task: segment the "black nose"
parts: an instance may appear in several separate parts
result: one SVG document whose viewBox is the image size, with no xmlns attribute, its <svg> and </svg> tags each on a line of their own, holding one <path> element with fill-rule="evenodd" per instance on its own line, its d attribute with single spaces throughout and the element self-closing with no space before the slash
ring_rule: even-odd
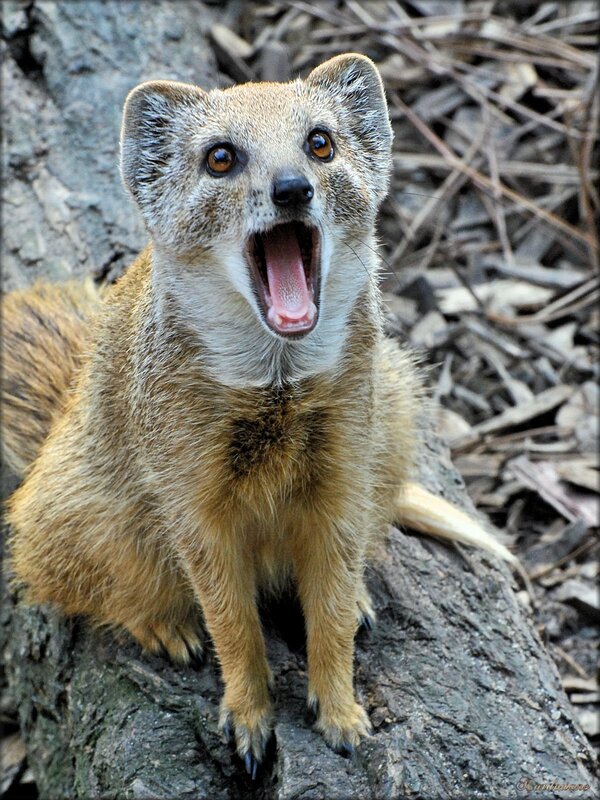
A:
<svg viewBox="0 0 600 800">
<path fill-rule="evenodd" d="M 305 176 L 297 174 L 288 174 L 274 179 L 272 190 L 272 199 L 277 205 L 286 206 L 299 205 L 309 203 L 314 194 L 314 188 Z"/>
</svg>

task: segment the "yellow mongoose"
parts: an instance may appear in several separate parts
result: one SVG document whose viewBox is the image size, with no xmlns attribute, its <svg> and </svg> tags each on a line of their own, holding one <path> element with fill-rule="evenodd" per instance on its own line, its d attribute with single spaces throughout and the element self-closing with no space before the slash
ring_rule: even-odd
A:
<svg viewBox="0 0 600 800">
<path fill-rule="evenodd" d="M 198 622 L 200 608 L 216 649 L 225 682 L 220 724 L 232 734 L 251 774 L 261 760 L 271 727 L 270 676 L 256 602 L 258 590 L 294 580 L 306 619 L 309 702 L 318 708 L 317 727 L 334 748 L 348 751 L 369 731 L 369 720 L 353 694 L 353 641 L 358 622 L 374 617 L 363 581 L 363 564 L 371 543 L 399 518 L 421 529 L 509 554 L 465 515 L 409 482 L 421 386 L 410 359 L 382 335 L 374 222 L 389 181 L 392 135 L 380 76 L 370 59 L 350 53 L 327 61 L 305 79 L 283 84 L 249 84 L 210 92 L 174 82 L 150 82 L 137 87 L 126 100 L 121 142 L 123 179 L 143 215 L 153 242 L 101 300 L 86 285 L 42 286 L 7 296 L 4 307 L 4 443 L 8 459 L 26 478 L 9 502 L 12 566 L 34 601 L 52 601 L 67 614 L 86 614 L 97 623 L 125 627 L 144 647 L 185 663 L 203 650 Z"/>
</svg>

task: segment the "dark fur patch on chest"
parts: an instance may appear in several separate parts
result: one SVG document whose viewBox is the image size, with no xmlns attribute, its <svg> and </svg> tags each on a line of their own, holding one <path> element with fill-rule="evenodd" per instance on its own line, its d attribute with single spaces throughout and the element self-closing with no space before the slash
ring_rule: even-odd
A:
<svg viewBox="0 0 600 800">
<path fill-rule="evenodd" d="M 300 409 L 298 400 L 292 392 L 283 387 L 269 390 L 257 405 L 256 413 L 238 417 L 232 421 L 229 446 L 229 465 L 231 473 L 236 477 L 246 477 L 262 468 L 284 468 L 287 462 L 293 463 L 296 469 L 304 470 L 309 459 L 324 446 L 326 438 L 326 428 L 325 413 L 321 411 Z"/>
</svg>

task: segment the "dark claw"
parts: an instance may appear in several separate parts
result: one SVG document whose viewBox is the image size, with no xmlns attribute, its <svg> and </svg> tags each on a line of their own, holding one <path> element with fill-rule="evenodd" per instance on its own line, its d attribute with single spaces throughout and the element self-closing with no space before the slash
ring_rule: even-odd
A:
<svg viewBox="0 0 600 800">
<path fill-rule="evenodd" d="M 345 757 L 351 757 L 354 755 L 355 749 L 350 743 L 345 742 L 340 745 L 339 753 Z"/>
<path fill-rule="evenodd" d="M 261 740 L 261 755 L 264 759 L 265 753 L 266 755 L 266 750 L 271 737 L 270 735 L 266 736 L 263 736 Z"/>
<path fill-rule="evenodd" d="M 319 710 L 319 703 L 318 698 L 314 697 L 308 701 L 307 705 L 308 711 L 316 717 L 318 716 Z"/>
<path fill-rule="evenodd" d="M 369 614 L 363 614 L 361 618 L 360 627 L 370 632 L 373 630 L 375 625 L 374 620 Z"/>
<path fill-rule="evenodd" d="M 257 772 L 259 763 L 257 759 L 248 751 L 245 755 L 244 760 L 246 771 L 253 781 L 256 779 Z"/>
<path fill-rule="evenodd" d="M 231 744 L 234 736 L 234 732 L 232 723 L 230 718 L 228 718 L 222 727 L 222 731 L 226 741 Z"/>
<path fill-rule="evenodd" d="M 190 662 L 193 667 L 199 668 L 203 666 L 204 662 L 204 652 L 202 648 L 190 646 L 187 642 L 186 645 L 190 658 Z"/>
<path fill-rule="evenodd" d="M 174 663 L 173 659 L 166 648 L 161 642 L 160 646 L 156 653 L 159 657 L 165 660 L 171 664 L 175 664 Z"/>
</svg>

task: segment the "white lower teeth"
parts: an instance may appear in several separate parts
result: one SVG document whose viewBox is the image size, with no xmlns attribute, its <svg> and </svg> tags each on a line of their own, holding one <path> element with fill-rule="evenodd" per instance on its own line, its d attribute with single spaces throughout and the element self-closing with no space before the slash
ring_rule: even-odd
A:
<svg viewBox="0 0 600 800">
<path fill-rule="evenodd" d="M 269 321 L 278 326 L 282 326 L 283 320 L 279 314 L 275 310 L 271 305 L 268 311 L 268 317 Z"/>
<path fill-rule="evenodd" d="M 304 326 L 308 323 L 312 322 L 315 318 L 317 311 L 315 304 L 311 302 L 308 310 L 305 316 L 296 320 L 284 319 L 277 313 L 272 305 L 268 308 L 267 317 L 270 323 L 277 327 L 282 328 L 284 327 L 289 328 Z"/>
</svg>

